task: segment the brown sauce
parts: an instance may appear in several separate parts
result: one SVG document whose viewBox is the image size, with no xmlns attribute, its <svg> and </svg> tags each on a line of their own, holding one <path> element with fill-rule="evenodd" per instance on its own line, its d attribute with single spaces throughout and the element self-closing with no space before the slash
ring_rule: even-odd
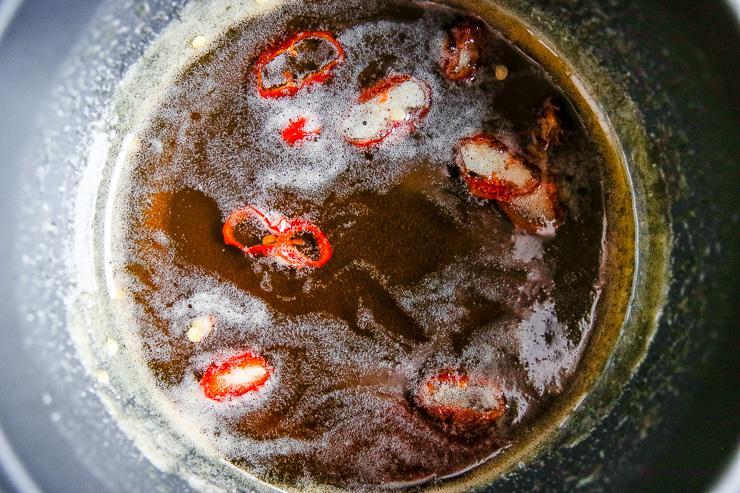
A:
<svg viewBox="0 0 740 493">
<path fill-rule="evenodd" d="M 541 68 L 488 26 L 476 74 L 471 81 L 450 80 L 442 73 L 440 58 L 450 29 L 472 18 L 461 11 L 426 4 L 382 1 L 349 10 L 332 1 L 309 7 L 297 2 L 229 31 L 220 46 L 193 65 L 169 88 L 146 130 L 141 132 L 126 182 L 122 237 L 117 253 L 126 267 L 117 273 L 124 290 L 132 295 L 136 327 L 153 380 L 229 461 L 266 481 L 292 485 L 327 483 L 342 486 L 398 486 L 457 474 L 509 447 L 523 428 L 530 427 L 569 383 L 588 337 L 600 288 L 604 216 L 603 160 L 571 105 Z M 553 236 L 538 236 L 515 227 L 496 202 L 471 195 L 455 164 L 455 144 L 482 131 L 502 135 L 548 170 L 558 188 L 562 223 Z M 322 267 L 295 269 L 267 256 L 249 256 L 224 242 L 222 227 L 232 211 L 251 204 L 274 219 L 303 217 L 319 227 L 331 243 L 332 257 Z M 362 92 L 388 76 L 407 74 L 422 80 L 432 89 L 430 110 L 416 126 L 373 146 L 359 147 L 341 138 L 341 122 Z M 257 92 L 253 67 L 262 53 L 299 31 L 331 32 L 341 44 L 345 56 L 327 79 L 288 96 L 267 99 Z M 448 368 L 486 377 L 502 390 L 507 408 L 490 423 L 460 427 L 426 412 L 413 395 L 425 379 Z M 261 354 L 275 370 L 265 387 L 225 403 L 205 398 L 199 383 L 212 362 L 246 350 Z M 544 149 L 533 136 L 543 104 L 551 97 L 562 101 L 560 142 Z M 286 143 L 280 131 L 304 114 L 320 123 L 320 133 L 294 145 Z M 214 329 L 198 343 L 187 338 L 192 321 L 211 317 Z M 259 244 L 260 236 L 241 228 L 237 233 L 244 244 Z M 504 81 L 496 77 L 496 65 L 509 69 Z"/>
</svg>

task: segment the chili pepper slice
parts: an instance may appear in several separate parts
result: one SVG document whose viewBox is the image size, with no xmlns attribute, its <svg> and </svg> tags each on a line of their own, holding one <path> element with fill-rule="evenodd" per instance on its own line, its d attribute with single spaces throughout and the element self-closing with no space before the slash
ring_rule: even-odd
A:
<svg viewBox="0 0 740 493">
<path fill-rule="evenodd" d="M 200 383 L 206 397 L 219 402 L 229 401 L 250 392 L 256 391 L 264 385 L 270 377 L 273 370 L 264 358 L 250 352 L 246 352 L 235 356 L 225 361 L 212 363 L 205 372 Z"/>
<path fill-rule="evenodd" d="M 366 146 L 378 144 L 395 132 L 402 129 L 409 131 L 415 128 L 428 112 L 432 101 L 432 91 L 427 83 L 415 77 L 408 75 L 395 75 L 380 81 L 374 86 L 361 93 L 356 104 L 352 107 L 348 116 L 343 123 L 343 133 L 345 140 L 357 146 Z"/>
<path fill-rule="evenodd" d="M 457 81 L 466 80 L 471 80 L 475 77 L 485 42 L 485 31 L 480 23 L 471 21 L 452 28 L 447 38 L 442 55 L 441 64 L 442 71 L 447 78 Z"/>
<path fill-rule="evenodd" d="M 492 422 L 504 413 L 506 406 L 503 392 L 499 386 L 488 379 L 481 376 L 472 377 L 464 372 L 449 369 L 445 369 L 434 375 L 429 376 L 417 386 L 415 393 L 416 402 L 431 416 L 449 424 L 465 427 L 486 425 Z"/>
<path fill-rule="evenodd" d="M 534 190 L 540 180 L 538 170 L 523 157 L 513 152 L 498 138 L 487 134 L 482 133 L 462 139 L 456 149 L 456 163 L 471 193 L 482 198 L 507 201 L 514 197 L 527 194 Z"/>
<path fill-rule="evenodd" d="M 332 252 L 330 244 L 326 237 L 320 229 L 309 221 L 298 218 L 289 220 L 283 217 L 274 226 L 264 214 L 252 206 L 246 206 L 235 211 L 230 215 L 223 227 L 224 240 L 226 244 L 236 246 L 249 255 L 262 255 L 271 256 L 283 260 L 293 267 L 300 268 L 308 266 L 313 267 L 319 267 L 323 265 L 330 259 Z M 250 247 L 242 245 L 235 237 L 235 229 L 240 223 L 251 218 L 257 219 L 271 234 L 264 237 L 261 244 Z M 300 252 L 297 247 L 306 243 L 300 236 L 305 233 L 311 234 L 318 247 L 319 258 L 314 260 Z"/>
<path fill-rule="evenodd" d="M 564 132 L 562 118 L 562 102 L 556 98 L 548 98 L 543 105 L 538 118 L 536 126 L 533 131 L 535 141 L 546 149 L 559 142 Z"/>
<path fill-rule="evenodd" d="M 562 212 L 559 206 L 557 186 L 551 176 L 545 176 L 536 188 L 528 194 L 513 197 L 506 201 L 500 201 L 499 205 L 515 226 L 535 234 L 543 236 L 553 236 L 562 221 Z"/>
<path fill-rule="evenodd" d="M 275 49 L 265 52 L 257 61 L 255 65 L 258 91 L 263 98 L 273 97 L 292 96 L 304 87 L 327 80 L 330 76 L 332 69 L 344 61 L 344 52 L 340 44 L 330 32 L 298 32 L 290 37 Z M 315 60 L 312 56 L 327 55 L 324 59 Z M 325 53 L 325 48 L 329 48 L 332 53 Z"/>
<path fill-rule="evenodd" d="M 291 145 L 294 145 L 303 140 L 304 140 L 313 135 L 318 135 L 322 128 L 318 128 L 310 130 L 305 129 L 308 119 L 304 116 L 300 116 L 300 117 L 290 122 L 288 126 L 283 130 L 281 134 L 285 142 Z"/>
</svg>

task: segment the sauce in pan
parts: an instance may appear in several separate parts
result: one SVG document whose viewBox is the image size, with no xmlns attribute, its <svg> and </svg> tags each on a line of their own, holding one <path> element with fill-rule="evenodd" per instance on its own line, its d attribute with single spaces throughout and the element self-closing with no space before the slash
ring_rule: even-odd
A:
<svg viewBox="0 0 740 493">
<path fill-rule="evenodd" d="M 531 426 L 570 382 L 587 343 L 600 290 L 604 234 L 603 158 L 568 100 L 543 70 L 482 20 L 458 10 L 428 4 L 382 1 L 347 11 L 334 1 L 301 12 L 300 5 L 274 12 L 227 34 L 225 42 L 186 70 L 165 94 L 147 127 L 139 133 L 124 184 L 125 206 L 115 251 L 118 283 L 130 299 L 151 380 L 227 460 L 264 480 L 286 485 L 400 486 L 458 474 L 510 447 L 520 430 Z"/>
</svg>

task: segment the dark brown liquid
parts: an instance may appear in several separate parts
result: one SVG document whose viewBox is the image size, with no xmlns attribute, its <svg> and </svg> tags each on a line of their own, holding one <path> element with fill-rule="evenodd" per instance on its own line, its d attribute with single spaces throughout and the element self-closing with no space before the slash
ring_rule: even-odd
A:
<svg viewBox="0 0 740 493">
<path fill-rule="evenodd" d="M 518 429 L 529 426 L 567 384 L 585 343 L 599 291 L 603 227 L 602 160 L 571 106 L 565 104 L 563 141 L 547 152 L 548 165 L 559 187 L 564 222 L 552 239 L 519 232 L 493 202 L 472 197 L 454 169 L 454 145 L 462 138 L 483 131 L 510 134 L 525 150 L 540 107 L 548 97 L 564 98 L 541 68 L 491 30 L 478 76 L 470 83 L 448 81 L 440 72 L 439 55 L 446 30 L 467 17 L 462 12 L 421 4 L 364 2 L 361 8 L 344 8 L 329 2 L 318 5 L 293 4 L 230 31 L 219 48 L 197 62 L 167 91 L 132 160 L 119 254 L 126 266 L 118 276 L 135 301 L 133 306 L 152 377 L 233 463 L 266 480 L 294 485 L 306 481 L 346 486 L 403 484 L 455 474 L 494 455 L 516 438 Z M 434 89 L 430 114 L 409 136 L 361 149 L 343 141 L 336 129 L 360 91 L 391 74 L 413 74 Z M 304 217 L 319 227 L 331 242 L 333 257 L 322 267 L 297 270 L 225 245 L 221 227 L 232 211 L 249 204 L 278 217 Z M 344 46 L 345 59 L 328 80 L 287 98 L 264 99 L 256 91 L 252 66 L 266 46 L 305 30 L 331 31 Z M 442 368 L 458 368 L 494 379 L 504 391 L 508 410 L 493 425 L 457 433 L 417 408 L 411 394 L 424 376 Z M 276 369 L 271 384 L 258 395 L 224 404 L 208 402 L 200 393 L 198 380 L 213 359 L 242 350 L 258 351 Z M 282 141 L 280 130 L 293 118 L 306 112 L 322 120 L 320 136 L 292 147 Z M 186 337 L 192 319 L 215 317 L 215 330 L 198 344 Z M 494 77 L 494 65 L 506 65 L 510 75 L 501 82 Z"/>
</svg>

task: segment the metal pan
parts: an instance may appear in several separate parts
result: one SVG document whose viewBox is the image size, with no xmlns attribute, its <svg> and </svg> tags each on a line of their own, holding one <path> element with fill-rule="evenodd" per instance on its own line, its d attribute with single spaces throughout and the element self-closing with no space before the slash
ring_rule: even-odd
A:
<svg viewBox="0 0 740 493">
<path fill-rule="evenodd" d="M 644 263 L 640 267 L 630 324 L 643 328 L 624 335 L 627 352 L 612 354 L 610 384 L 598 388 L 571 420 L 572 424 L 542 452 L 488 484 L 488 491 L 718 491 L 740 491 L 736 453 L 740 431 L 740 388 L 733 380 L 738 373 L 740 261 L 737 158 L 740 154 L 740 34 L 736 18 L 726 3 L 676 0 L 669 3 L 588 1 L 554 5 L 543 0 L 510 0 L 496 4 L 514 13 L 582 72 L 624 145 L 635 185 Z M 71 308 L 64 301 L 64 257 L 60 240 L 71 212 L 65 208 L 65 197 L 75 193 L 73 177 L 95 153 L 95 132 L 123 74 L 143 55 L 147 47 L 170 22 L 176 22 L 184 2 L 79 0 L 1 0 L 0 5 L 0 205 L 3 233 L 0 237 L 0 300 L 5 316 L 0 335 L 0 490 L 31 492 L 188 491 L 205 487 L 195 479 L 183 480 L 183 466 L 142 454 L 149 444 L 130 440 L 138 419 L 113 419 L 95 392 L 98 383 L 81 362 L 82 356 L 67 327 Z M 660 309 L 655 313 L 639 308 L 649 305 Z"/>
</svg>

